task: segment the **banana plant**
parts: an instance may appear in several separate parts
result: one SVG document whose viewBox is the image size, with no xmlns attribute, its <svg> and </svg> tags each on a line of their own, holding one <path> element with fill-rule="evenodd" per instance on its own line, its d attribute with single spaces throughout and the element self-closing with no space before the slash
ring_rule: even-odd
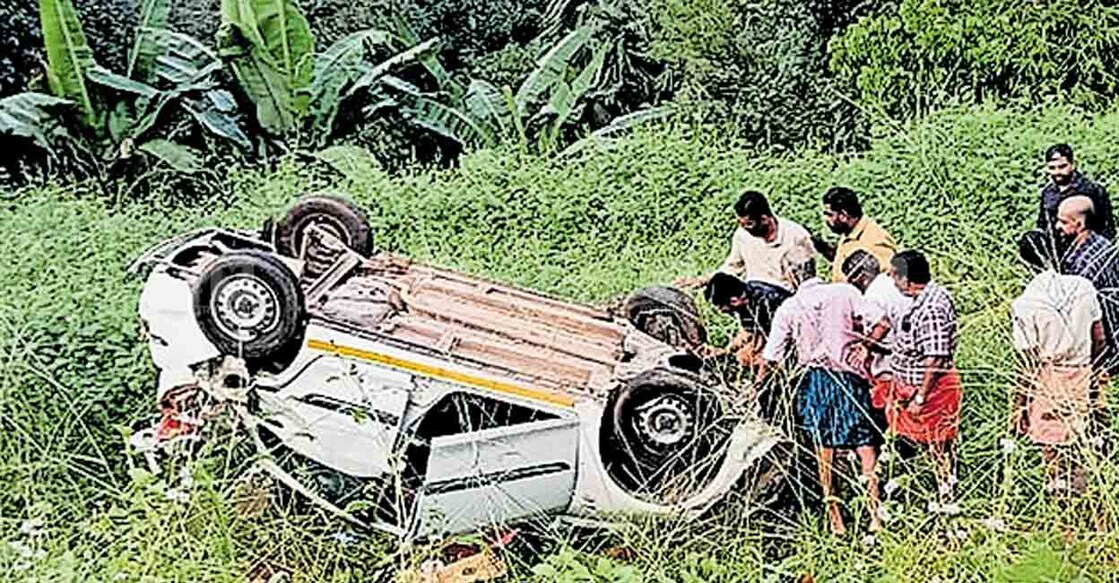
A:
<svg viewBox="0 0 1119 583">
<path fill-rule="evenodd" d="M 57 147 L 69 139 L 69 133 L 62 119 L 74 109 L 75 103 L 71 100 L 34 92 L 27 92 L 10 96 L 0 99 L 0 134 L 12 135 L 27 139 L 47 153 L 52 162 L 59 157 Z"/>
<path fill-rule="evenodd" d="M 38 0 L 47 63 L 46 76 L 54 101 L 46 101 L 44 95 L 22 94 L 19 99 L 4 100 L 9 123 L 0 126 L 0 132 L 27 137 L 50 153 L 61 136 L 57 117 L 70 108 L 76 110 L 83 132 L 70 138 L 85 144 L 86 149 L 102 151 L 98 158 L 112 163 L 140 151 L 158 162 L 184 172 L 194 172 L 199 165 L 183 161 L 200 157 L 191 148 L 152 135 L 167 133 L 168 128 L 157 125 L 171 115 L 168 108 L 178 108 L 208 132 L 244 148 L 249 148 L 249 140 L 237 123 L 232 98 L 218 86 L 216 73 L 222 66 L 215 53 L 193 38 L 167 30 L 168 0 L 142 0 L 139 7 L 138 24 L 125 75 L 114 73 L 99 65 L 88 45 L 79 16 L 71 0 Z"/>
<path fill-rule="evenodd" d="M 508 87 L 498 88 L 484 80 L 474 79 L 458 94 L 453 90 L 448 96 L 414 93 L 401 109 L 413 123 L 463 145 L 473 147 L 491 147 L 503 144 L 515 144 L 525 148 L 533 146 L 541 150 L 553 150 L 560 144 L 564 131 L 582 111 L 585 96 L 598 84 L 603 71 L 605 49 L 589 44 L 593 32 L 587 27 L 578 27 L 567 34 L 539 58 L 534 69 L 515 91 Z"/>
<path fill-rule="evenodd" d="M 394 49 L 402 44 L 394 35 L 377 29 L 358 31 L 339 40 L 321 52 L 315 51 L 315 38 L 296 4 L 291 0 L 221 0 L 222 22 L 218 37 L 219 56 L 234 70 L 241 92 L 254 104 L 257 124 L 271 136 L 282 137 L 305 130 L 319 146 L 333 133 L 338 112 L 346 100 L 361 94 L 369 102 L 387 103 L 386 92 L 397 79 L 391 75 L 393 70 L 430 58 L 438 40 L 432 39 L 397 53 L 382 61 L 374 59 L 377 49 Z"/>
</svg>

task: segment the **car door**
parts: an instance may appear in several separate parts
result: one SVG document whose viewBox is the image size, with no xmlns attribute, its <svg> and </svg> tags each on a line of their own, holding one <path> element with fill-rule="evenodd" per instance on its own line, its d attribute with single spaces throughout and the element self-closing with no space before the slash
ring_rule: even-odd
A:
<svg viewBox="0 0 1119 583">
<path fill-rule="evenodd" d="M 358 478 L 373 478 L 390 472 L 413 385 L 413 375 L 371 363 L 339 356 L 317 358 L 291 383 L 276 394 L 266 396 L 264 422 L 285 444 L 297 452 L 333 469 Z"/>
<path fill-rule="evenodd" d="M 561 417 L 433 438 L 425 478 L 419 492 L 414 520 L 415 533 L 422 537 L 463 532 L 519 519 L 565 511 L 571 503 L 576 477 L 578 418 Z"/>
</svg>

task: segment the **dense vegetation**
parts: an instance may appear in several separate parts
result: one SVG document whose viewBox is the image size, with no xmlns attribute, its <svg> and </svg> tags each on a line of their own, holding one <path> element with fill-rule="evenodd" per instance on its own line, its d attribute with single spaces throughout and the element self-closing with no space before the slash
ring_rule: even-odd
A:
<svg viewBox="0 0 1119 583">
<path fill-rule="evenodd" d="M 611 143 L 588 143 L 579 154 L 558 161 L 501 149 L 467 155 L 458 169 L 389 176 L 359 149 L 324 150 L 313 164 L 288 158 L 271 171 L 237 170 L 227 175 L 227 194 L 189 208 L 155 199 L 114 207 L 84 191 L 51 187 L 25 192 L 3 205 L 0 228 L 19 258 L 0 267 L 0 335 L 6 362 L 0 393 L 4 533 L 10 540 L 29 547 L 30 561 L 15 547 L 0 549 L 1 570 L 32 580 L 72 573 L 76 580 L 143 580 L 236 579 L 261 562 L 287 566 L 309 580 L 360 578 L 417 556 L 389 554 L 378 537 L 354 545 L 334 536 L 341 526 L 317 517 L 291 517 L 274 508 L 262 516 L 240 517 L 227 499 L 231 486 L 220 457 L 199 467 L 195 498 L 185 504 L 166 500 L 163 487 L 125 460 L 121 430 L 149 416 L 152 372 L 136 330 L 134 310 L 138 282 L 124 277 L 123 266 L 143 247 L 173 232 L 201 224 L 252 225 L 281 209 L 303 190 L 343 189 L 371 210 L 381 245 L 419 258 L 584 300 L 605 300 L 641 285 L 704 269 L 721 259 L 729 229 L 728 203 L 744 183 L 771 191 L 780 212 L 817 228 L 816 197 L 828 184 L 850 184 L 868 194 L 868 207 L 907 244 L 926 248 L 934 257 L 937 276 L 954 291 L 964 312 L 961 359 L 967 385 L 962 447 L 963 515 L 947 522 L 924 511 L 930 488 L 919 465 L 903 473 L 913 476 L 894 497 L 890 529 L 877 550 L 822 535 L 811 516 L 798 526 L 750 514 L 737 505 L 701 525 L 659 524 L 613 537 L 639 551 L 632 563 L 598 557 L 575 538 L 536 568 L 542 579 L 576 580 L 581 569 L 597 570 L 602 580 L 737 580 L 744 572 L 757 581 L 809 571 L 822 580 L 915 580 L 1022 580 L 1022 572 L 1101 581 L 1116 567 L 1119 475 L 1110 463 L 1094 468 L 1091 494 L 1069 509 L 1043 495 L 1037 452 L 1026 446 L 1005 453 L 1007 392 L 1014 375 L 1007 328 L 1007 306 L 1025 276 L 1012 259 L 1012 234 L 1029 223 L 1039 180 L 1038 152 L 1055 137 L 1080 143 L 1091 172 L 1104 179 L 1119 176 L 1119 115 L 1089 117 L 1061 108 L 1019 114 L 984 108 L 940 114 L 876 143 L 856 159 L 816 154 L 758 160 L 747 147 L 689 127 L 650 128 Z M 28 537 L 17 530 L 29 518 L 43 521 L 43 533 Z M 969 538 L 955 544 L 943 536 L 960 532 Z"/>
<path fill-rule="evenodd" d="M 929 251 L 937 279 L 949 286 L 963 315 L 960 360 L 965 382 L 961 514 L 953 519 L 927 512 L 931 486 L 925 465 L 886 464 L 891 521 L 875 547 L 827 535 L 815 516 L 770 515 L 736 499 L 698 524 L 641 520 L 593 538 L 552 527 L 541 547 L 506 555 L 518 581 L 784 581 L 807 573 L 822 581 L 1103 581 L 1119 570 L 1119 470 L 1111 459 L 1092 458 L 1090 492 L 1078 502 L 1053 501 L 1044 491 L 1038 452 L 1007 432 L 1008 393 L 1018 371 L 1009 343 L 1008 306 L 1026 278 L 1014 260 L 1013 236 L 1031 222 L 1042 177 L 1040 152 L 1053 141 L 1070 141 L 1093 178 L 1119 184 L 1119 114 L 1115 107 L 1119 8 L 1103 0 L 974 3 L 951 0 L 553 0 L 549 2 L 431 0 L 0 0 L 0 204 L 0 234 L 10 250 L 0 273 L 0 580 L 110 581 L 266 580 L 270 568 L 291 571 L 298 580 L 380 580 L 437 552 L 430 545 L 406 550 L 379 536 L 354 539 L 344 526 L 318 514 L 274 505 L 251 513 L 225 441 L 189 467 L 195 486 L 187 502 L 167 496 L 168 476 L 152 476 L 124 445 L 133 428 L 151 418 L 154 374 L 135 319 L 139 283 L 124 268 L 147 244 L 200 225 L 256 226 L 307 190 L 345 191 L 370 211 L 378 246 L 436 263 L 588 302 L 609 301 L 637 287 L 701 272 L 721 260 L 731 228 L 730 203 L 744 186 L 769 191 L 780 213 L 821 231 L 817 200 L 826 187 L 843 183 L 865 193 L 867 209 L 903 243 Z M 268 6 L 284 6 L 287 26 L 278 34 Z M 859 491 L 849 467 L 843 472 L 849 498 Z"/>
</svg>

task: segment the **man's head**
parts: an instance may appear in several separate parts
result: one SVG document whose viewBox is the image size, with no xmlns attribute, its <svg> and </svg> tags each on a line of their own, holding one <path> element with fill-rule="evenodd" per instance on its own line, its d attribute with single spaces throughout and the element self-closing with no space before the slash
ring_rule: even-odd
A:
<svg viewBox="0 0 1119 583">
<path fill-rule="evenodd" d="M 880 273 L 881 267 L 877 259 L 865 250 L 860 249 L 853 252 L 846 258 L 841 267 L 844 275 L 849 283 L 864 292 Z"/>
<path fill-rule="evenodd" d="M 832 187 L 827 190 L 823 197 L 823 209 L 822 214 L 825 222 L 829 229 L 838 235 L 845 235 L 851 232 L 863 215 L 861 204 L 855 191 L 845 187 Z"/>
<path fill-rule="evenodd" d="M 761 192 L 749 190 L 742 193 L 734 206 L 738 224 L 751 235 L 757 237 L 764 237 L 771 232 L 777 223 L 766 198 Z"/>
<path fill-rule="evenodd" d="M 916 296 L 931 280 L 930 268 L 927 260 L 923 254 L 914 250 L 906 250 L 898 253 L 892 258 L 889 273 L 898 289 L 906 296 Z"/>
<path fill-rule="evenodd" d="M 1088 231 L 1093 218 L 1094 208 L 1093 202 L 1088 196 L 1077 195 L 1066 198 L 1059 204 L 1058 208 L 1056 229 L 1059 242 L 1066 245 Z"/>
<path fill-rule="evenodd" d="M 1073 175 L 1075 171 L 1075 163 L 1072 148 L 1067 144 L 1060 143 L 1050 146 L 1045 153 L 1046 166 L 1048 174 L 1053 182 L 1060 187 L 1067 186 L 1072 180 Z"/>
<path fill-rule="evenodd" d="M 1021 259 L 1032 271 L 1039 272 L 1049 269 L 1057 269 L 1057 264 L 1053 240 L 1042 231 L 1038 230 L 1031 230 L 1023 234 L 1018 241 L 1018 252 Z"/>
<path fill-rule="evenodd" d="M 748 302 L 746 284 L 737 277 L 720 272 L 713 275 L 704 289 L 704 295 L 705 299 L 723 313 L 729 313 L 742 306 Z"/>
</svg>

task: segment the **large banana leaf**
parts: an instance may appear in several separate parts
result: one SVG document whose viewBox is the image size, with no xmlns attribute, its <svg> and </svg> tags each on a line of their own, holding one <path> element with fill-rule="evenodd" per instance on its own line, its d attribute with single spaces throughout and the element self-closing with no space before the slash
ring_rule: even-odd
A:
<svg viewBox="0 0 1119 583">
<path fill-rule="evenodd" d="M 576 106 L 589 89 L 596 85 L 601 72 L 609 45 L 601 44 L 595 51 L 591 60 L 569 85 L 564 79 L 559 81 L 554 87 L 547 106 L 541 111 L 546 115 L 554 116 L 551 122 L 552 127 L 557 131 L 565 124 L 576 110 Z"/>
<path fill-rule="evenodd" d="M 149 99 L 156 97 L 161 91 L 147 84 L 112 72 L 99 66 L 95 66 L 87 71 L 88 80 L 99 85 L 124 93 L 130 94 Z"/>
<path fill-rule="evenodd" d="M 203 169 L 200 153 L 190 147 L 166 140 L 160 139 L 154 139 L 138 145 L 140 150 L 162 162 L 179 172 L 187 174 L 197 173 Z"/>
<path fill-rule="evenodd" d="M 163 53 L 162 47 L 154 36 L 159 31 L 166 30 L 169 12 L 169 0 L 142 0 L 137 25 L 135 31 L 136 36 L 129 55 L 128 66 L 126 73 L 128 77 L 149 83 L 153 82 L 155 78 L 154 68 L 156 59 Z"/>
<path fill-rule="evenodd" d="M 305 20 L 289 0 L 221 0 L 222 24 L 218 34 L 219 56 L 230 64 L 243 91 L 255 103 L 258 123 L 269 133 L 280 135 L 292 130 L 305 112 L 309 101 L 312 76 L 313 38 Z"/>
<path fill-rule="evenodd" d="M 384 79 L 392 69 L 420 61 L 433 52 L 439 42 L 438 38 L 432 38 L 393 56 L 365 71 L 351 86 L 347 93 L 347 97 L 373 86 Z"/>
<path fill-rule="evenodd" d="M 153 74 L 159 80 L 174 86 L 192 85 L 205 82 L 209 76 L 217 72 L 221 66 L 220 60 L 214 51 L 192 36 L 167 30 L 155 29 L 148 32 L 154 44 L 158 55 L 153 65 Z"/>
<path fill-rule="evenodd" d="M 311 110 L 319 126 L 331 127 L 340 102 L 343 89 L 355 81 L 362 73 L 362 65 L 370 45 L 387 45 L 390 41 L 390 34 L 380 30 L 369 29 L 351 34 L 338 41 L 321 54 L 316 56 L 311 94 Z"/>
<path fill-rule="evenodd" d="M 86 84 L 86 73 L 96 65 L 85 37 L 77 12 L 70 0 L 38 0 L 44 43 L 47 55 L 47 76 L 51 91 L 55 96 L 68 99 L 76 104 L 84 122 L 88 127 L 99 129 L 101 115 Z"/>
<path fill-rule="evenodd" d="M 419 98 L 400 110 L 414 124 L 449 139 L 468 146 L 493 146 L 497 144 L 496 136 L 485 126 L 480 124 L 469 115 L 458 109 L 427 98 Z"/>
<path fill-rule="evenodd" d="M 483 80 L 472 79 L 463 101 L 469 114 L 481 124 L 488 125 L 494 134 L 504 137 L 509 135 L 509 122 L 508 117 L 515 112 L 510 112 L 505 98 L 500 89 Z"/>
<path fill-rule="evenodd" d="M 240 29 L 228 24 L 223 24 L 218 35 L 219 56 L 230 65 L 244 94 L 254 103 L 257 123 L 267 132 L 277 135 L 285 133 L 295 126 L 295 115 L 292 109 L 290 91 L 278 73 L 274 72 L 264 61 L 253 57 L 251 53 L 252 49 L 243 38 Z M 237 0 L 231 0 L 235 7 Z"/>
<path fill-rule="evenodd" d="M 198 123 L 211 133 L 225 139 L 232 141 L 244 150 L 251 149 L 251 144 L 247 136 L 243 131 L 237 121 L 237 107 L 232 95 L 223 90 L 213 90 L 208 92 L 200 99 L 186 99 L 184 105 Z"/>
<path fill-rule="evenodd" d="M 537 61 L 536 67 L 529 76 L 522 84 L 515 95 L 515 101 L 519 115 L 524 116 L 528 110 L 531 103 L 550 93 L 553 87 L 566 79 L 567 72 L 575 55 L 583 48 L 590 38 L 590 29 L 584 25 L 571 31 Z"/>
<path fill-rule="evenodd" d="M 274 70 L 265 60 L 254 55 L 252 47 L 248 47 L 238 28 L 225 24 L 219 32 L 219 56 L 230 64 L 242 90 L 255 105 L 257 123 L 266 131 L 274 135 L 282 135 L 293 129 L 298 119 L 291 91 L 281 74 Z"/>
<path fill-rule="evenodd" d="M 314 58 L 314 37 L 306 20 L 292 0 L 224 0 L 223 4 L 235 4 L 236 8 L 223 6 L 223 18 L 229 18 L 228 23 L 237 27 L 246 41 L 251 45 L 253 58 L 264 59 L 270 67 L 278 73 L 294 94 L 308 89 L 312 83 Z"/>
<path fill-rule="evenodd" d="M 457 99 L 462 95 L 465 89 L 443 66 L 438 57 L 438 50 L 426 51 L 419 56 L 419 61 L 435 80 L 438 87 L 451 95 L 452 99 Z M 404 46 L 412 47 L 421 44 L 420 36 L 413 29 L 405 18 L 397 14 L 393 17 L 396 33 L 399 40 Z"/>
<path fill-rule="evenodd" d="M 59 121 L 60 115 L 65 109 L 73 107 L 73 103 L 68 100 L 44 94 L 31 92 L 13 95 L 0 99 L 0 134 L 14 135 L 28 138 L 53 156 L 54 152 L 53 147 L 55 140 L 67 136 L 66 130 Z"/>
</svg>

